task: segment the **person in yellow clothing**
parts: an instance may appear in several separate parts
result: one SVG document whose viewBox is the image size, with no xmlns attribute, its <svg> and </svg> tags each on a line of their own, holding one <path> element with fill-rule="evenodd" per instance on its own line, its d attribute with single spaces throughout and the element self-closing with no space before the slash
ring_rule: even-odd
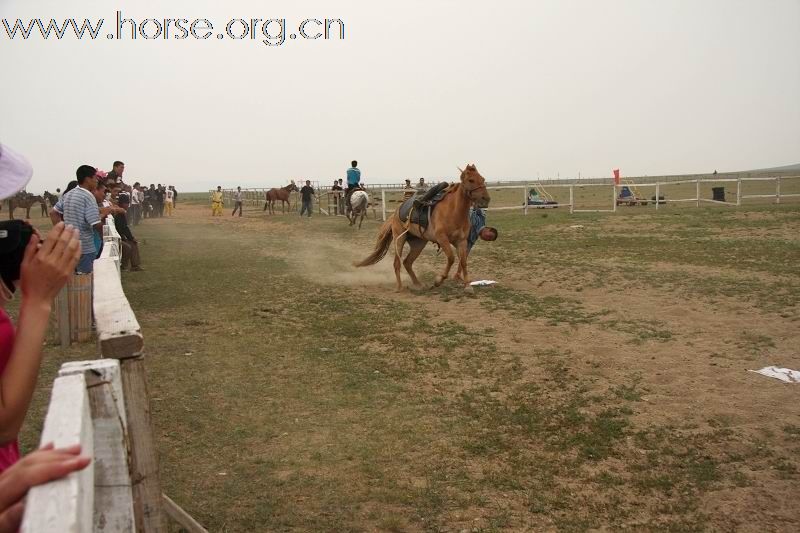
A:
<svg viewBox="0 0 800 533">
<path fill-rule="evenodd" d="M 223 198 L 223 194 L 221 190 L 221 186 L 218 186 L 216 191 L 212 193 L 211 197 L 212 207 L 212 216 L 222 216 L 223 206 L 224 205 Z"/>
<path fill-rule="evenodd" d="M 165 192 L 165 207 L 167 216 L 170 217 L 172 216 L 174 203 L 174 191 L 172 190 L 172 186 L 169 186 Z"/>
</svg>

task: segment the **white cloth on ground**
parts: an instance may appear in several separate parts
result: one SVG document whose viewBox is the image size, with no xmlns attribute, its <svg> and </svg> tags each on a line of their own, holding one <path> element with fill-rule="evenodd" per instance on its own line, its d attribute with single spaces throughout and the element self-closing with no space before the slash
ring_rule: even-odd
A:
<svg viewBox="0 0 800 533">
<path fill-rule="evenodd" d="M 758 370 L 749 370 L 752 372 L 777 379 L 789 383 L 800 383 L 800 371 L 773 366 L 768 366 Z"/>
</svg>

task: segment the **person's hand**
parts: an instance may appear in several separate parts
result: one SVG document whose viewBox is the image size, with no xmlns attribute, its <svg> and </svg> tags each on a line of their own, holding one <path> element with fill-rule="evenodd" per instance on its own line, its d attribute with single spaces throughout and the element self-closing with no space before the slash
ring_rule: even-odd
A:
<svg viewBox="0 0 800 533">
<path fill-rule="evenodd" d="M 32 235 L 25 252 L 21 267 L 20 285 L 22 294 L 23 302 L 45 303 L 49 305 L 71 276 L 80 258 L 81 249 L 78 230 L 59 221 L 49 233 L 39 248 L 40 238 L 37 234 Z"/>
<path fill-rule="evenodd" d="M 92 459 L 80 455 L 81 450 L 80 445 L 59 449 L 53 449 L 53 445 L 49 444 L 42 448 L 29 454 L 0 474 L 0 533 L 15 533 L 19 528 L 22 520 L 24 509 L 23 499 L 28 492 L 30 488 L 64 477 L 73 472 L 84 469 Z"/>
</svg>

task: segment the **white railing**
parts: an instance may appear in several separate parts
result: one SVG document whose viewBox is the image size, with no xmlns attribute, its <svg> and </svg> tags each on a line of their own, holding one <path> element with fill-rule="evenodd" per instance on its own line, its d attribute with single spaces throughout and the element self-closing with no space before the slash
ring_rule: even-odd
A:
<svg viewBox="0 0 800 533">
<path fill-rule="evenodd" d="M 104 243 L 100 258 L 114 260 L 119 274 L 121 266 L 121 237 L 117 231 L 115 225 L 113 215 L 108 215 L 105 220 L 103 226 L 103 243 Z"/>
<path fill-rule="evenodd" d="M 640 188 L 655 188 L 654 200 L 650 198 L 641 198 L 641 205 L 653 204 L 656 210 L 661 206 L 673 203 L 694 203 L 698 208 L 703 202 L 707 203 L 739 207 L 744 199 L 773 198 L 776 204 L 780 204 L 782 198 L 800 197 L 800 193 L 781 193 L 781 182 L 800 179 L 800 175 L 794 176 L 739 178 L 702 179 L 655 182 L 651 183 L 624 183 L 620 184 L 596 183 L 564 184 L 546 184 L 546 189 L 568 189 L 569 199 L 567 203 L 560 202 L 538 205 L 528 204 L 528 191 L 532 188 L 545 186 L 539 182 L 516 185 L 487 186 L 489 191 L 506 190 L 521 190 L 522 205 L 490 207 L 486 211 L 518 210 L 525 214 L 531 209 L 544 208 L 569 207 L 570 213 L 609 212 L 616 212 L 618 205 L 629 201 L 619 195 L 623 187 Z M 601 188 L 604 187 L 610 189 L 608 195 L 609 203 L 607 208 L 591 209 L 580 209 L 576 199 L 576 189 L 591 188 Z M 720 183 L 736 183 L 736 202 L 724 201 L 701 197 L 701 186 Z M 661 198 L 663 191 L 662 187 L 695 184 L 694 195 L 689 198 Z M 770 194 L 742 194 L 743 184 L 750 182 L 763 182 L 766 181 L 775 181 L 775 192 Z M 380 197 L 382 220 L 386 220 L 388 203 L 402 203 L 398 200 L 387 200 L 387 193 L 406 193 L 406 189 L 382 189 Z"/>
</svg>

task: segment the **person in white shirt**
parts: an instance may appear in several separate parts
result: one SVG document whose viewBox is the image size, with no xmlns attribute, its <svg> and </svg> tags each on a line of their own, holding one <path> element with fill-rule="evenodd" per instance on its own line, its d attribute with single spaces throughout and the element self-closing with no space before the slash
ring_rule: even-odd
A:
<svg viewBox="0 0 800 533">
<path fill-rule="evenodd" d="M 236 216 L 237 209 L 241 218 L 242 216 L 243 194 L 240 187 L 236 187 L 238 188 L 234 194 L 234 202 L 235 206 L 233 211 L 232 216 Z"/>
<path fill-rule="evenodd" d="M 165 208 L 167 216 L 170 217 L 172 216 L 174 201 L 174 197 L 173 186 L 170 185 L 165 192 Z"/>
<path fill-rule="evenodd" d="M 131 224 L 136 225 L 138 221 L 138 214 L 140 207 L 139 197 L 137 193 L 139 185 L 137 181 L 130 190 L 130 206 L 128 211 L 129 216 L 130 214 Z"/>
</svg>

